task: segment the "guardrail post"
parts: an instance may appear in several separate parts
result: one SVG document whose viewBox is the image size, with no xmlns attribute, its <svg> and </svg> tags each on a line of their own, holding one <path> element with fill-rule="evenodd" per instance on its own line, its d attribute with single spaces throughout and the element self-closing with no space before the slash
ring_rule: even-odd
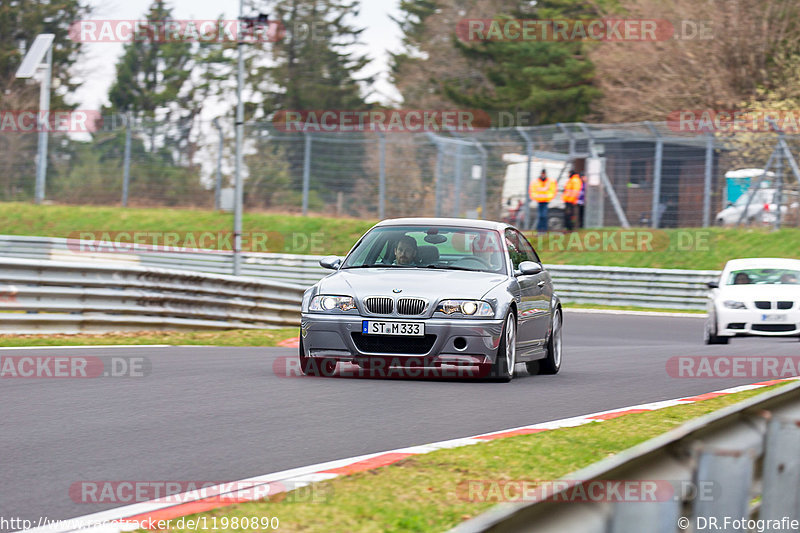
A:
<svg viewBox="0 0 800 533">
<path fill-rule="evenodd" d="M 766 448 L 763 467 L 763 492 L 759 518 L 769 520 L 780 520 L 787 516 L 790 520 L 800 520 L 800 456 L 798 452 L 800 448 L 800 420 L 784 420 L 776 417 L 769 421 L 766 438 Z"/>
<path fill-rule="evenodd" d="M 677 524 L 680 517 L 680 508 L 677 500 L 658 502 L 617 502 L 613 507 L 609 531 L 613 533 L 642 533 L 643 525 L 647 524 L 647 531 L 653 533 L 675 533 Z"/>
<path fill-rule="evenodd" d="M 125 122 L 126 128 L 124 152 L 123 171 L 123 175 L 122 198 L 121 202 L 123 207 L 127 207 L 128 203 L 129 187 L 130 176 L 131 154 L 132 120 L 133 118 L 130 109 L 126 114 L 126 118 Z"/>
<path fill-rule="evenodd" d="M 303 168 L 302 199 L 302 215 L 307 217 L 308 213 L 309 194 L 310 184 L 310 168 L 311 160 L 312 138 L 310 133 L 306 132 L 305 137 L 304 163 Z"/>
<path fill-rule="evenodd" d="M 708 519 L 705 524 L 699 523 L 695 530 L 697 533 L 717 531 L 723 526 L 726 517 L 749 517 L 750 487 L 753 479 L 754 459 L 751 450 L 708 450 L 700 450 L 696 478 L 696 486 L 706 483 L 712 483 L 714 488 L 712 497 L 708 498 L 699 497 L 695 498 L 693 516 Z M 711 521 L 716 520 L 716 527 Z"/>
</svg>

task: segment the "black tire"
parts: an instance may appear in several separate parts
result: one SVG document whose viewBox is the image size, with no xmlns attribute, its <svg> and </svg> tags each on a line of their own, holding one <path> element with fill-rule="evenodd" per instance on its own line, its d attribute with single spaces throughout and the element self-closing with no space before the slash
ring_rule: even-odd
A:
<svg viewBox="0 0 800 533">
<path fill-rule="evenodd" d="M 491 365 L 490 380 L 501 382 L 510 382 L 513 378 L 514 368 L 516 361 L 516 317 L 512 311 L 506 317 L 501 337 L 501 341 L 496 356 L 495 363 Z M 509 345 L 511 348 L 510 353 L 508 349 Z"/>
<path fill-rule="evenodd" d="M 305 376 L 317 376 L 330 377 L 334 375 L 336 369 L 337 363 L 335 360 L 306 357 L 304 353 L 304 348 L 302 335 L 300 336 L 299 351 L 300 369 Z"/>
<path fill-rule="evenodd" d="M 716 318 L 713 314 L 709 314 L 705 322 L 704 329 L 704 341 L 706 345 L 723 345 L 729 343 L 729 337 L 722 337 L 717 335 L 718 330 Z"/>
<path fill-rule="evenodd" d="M 542 375 L 554 375 L 558 373 L 560 369 L 562 361 L 562 331 L 563 319 L 561 309 L 557 309 L 553 316 L 550 337 L 547 344 L 547 357 L 541 360 L 534 362 L 538 363 L 538 373 Z"/>
</svg>

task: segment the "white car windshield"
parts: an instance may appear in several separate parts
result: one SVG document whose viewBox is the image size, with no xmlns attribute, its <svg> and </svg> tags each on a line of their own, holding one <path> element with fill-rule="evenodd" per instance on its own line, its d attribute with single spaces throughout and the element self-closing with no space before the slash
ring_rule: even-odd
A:
<svg viewBox="0 0 800 533">
<path fill-rule="evenodd" d="M 761 268 L 759 269 L 744 269 L 731 271 L 726 281 L 726 285 L 741 285 L 758 284 L 762 285 L 766 284 L 775 285 L 796 285 L 800 284 L 800 271 L 796 270 L 776 268 Z"/>
</svg>

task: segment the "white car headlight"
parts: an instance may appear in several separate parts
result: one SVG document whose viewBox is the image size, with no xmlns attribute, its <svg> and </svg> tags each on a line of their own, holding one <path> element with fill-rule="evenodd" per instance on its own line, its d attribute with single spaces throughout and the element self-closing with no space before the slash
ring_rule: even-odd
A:
<svg viewBox="0 0 800 533">
<path fill-rule="evenodd" d="M 467 316 L 472 316 L 489 317 L 494 316 L 494 311 L 492 307 L 488 302 L 477 300 L 442 300 L 435 311 L 450 315 L 457 313 Z"/>
<path fill-rule="evenodd" d="M 355 301 L 352 297 L 346 296 L 324 295 L 318 295 L 313 298 L 310 303 L 309 308 L 310 311 L 321 312 L 325 312 L 337 310 L 345 312 L 356 309 Z"/>
<path fill-rule="evenodd" d="M 742 302 L 732 300 L 728 300 L 723 302 L 723 304 L 726 308 L 731 309 L 747 309 L 746 305 Z"/>
</svg>

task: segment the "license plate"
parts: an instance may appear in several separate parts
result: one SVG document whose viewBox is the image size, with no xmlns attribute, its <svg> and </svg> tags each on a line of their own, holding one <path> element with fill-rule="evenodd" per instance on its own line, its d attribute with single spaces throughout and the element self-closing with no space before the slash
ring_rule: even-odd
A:
<svg viewBox="0 0 800 533">
<path fill-rule="evenodd" d="M 409 336 L 424 336 L 424 323 L 418 322 L 391 322 L 366 320 L 362 322 L 362 334 L 369 335 L 386 335 Z"/>
<path fill-rule="evenodd" d="M 787 319 L 787 315 L 783 314 L 762 314 L 762 322 L 785 322 Z"/>
</svg>

